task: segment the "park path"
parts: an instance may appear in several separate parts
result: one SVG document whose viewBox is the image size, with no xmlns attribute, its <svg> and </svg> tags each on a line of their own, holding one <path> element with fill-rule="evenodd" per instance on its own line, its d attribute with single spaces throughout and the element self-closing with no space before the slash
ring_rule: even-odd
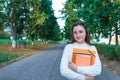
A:
<svg viewBox="0 0 120 80">
<path fill-rule="evenodd" d="M 1 68 L 0 69 L 0 80 L 67 80 L 67 79 L 60 75 L 59 67 L 62 54 L 65 44 L 58 44 L 51 48 L 45 50 L 38 53 L 25 58 L 16 62 L 10 64 Z M 102 70 L 102 74 L 96 77 L 95 80 L 120 80 L 120 76 L 118 76 L 112 73 L 112 71 L 111 71 L 105 67 L 103 67 Z"/>
</svg>

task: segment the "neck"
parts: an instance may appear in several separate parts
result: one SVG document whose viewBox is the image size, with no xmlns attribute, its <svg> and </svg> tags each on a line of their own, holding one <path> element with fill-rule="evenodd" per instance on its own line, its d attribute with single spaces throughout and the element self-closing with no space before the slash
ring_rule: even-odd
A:
<svg viewBox="0 0 120 80">
<path fill-rule="evenodd" d="M 87 42 L 77 42 L 75 43 L 81 44 L 85 44 Z"/>
</svg>

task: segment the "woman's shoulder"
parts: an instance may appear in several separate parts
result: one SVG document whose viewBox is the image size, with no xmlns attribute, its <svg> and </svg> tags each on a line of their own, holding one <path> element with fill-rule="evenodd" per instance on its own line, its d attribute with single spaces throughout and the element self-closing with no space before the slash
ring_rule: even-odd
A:
<svg viewBox="0 0 120 80">
<path fill-rule="evenodd" d="M 68 43 L 65 47 L 71 47 L 72 45 L 72 43 Z"/>
<path fill-rule="evenodd" d="M 69 43 L 64 47 L 66 48 L 70 48 L 70 49 L 76 46 L 75 45 L 74 43 Z"/>
<path fill-rule="evenodd" d="M 72 44 L 70 42 L 69 44 L 66 44 L 65 48 L 64 46 L 64 50 L 68 50 L 66 51 L 72 50 Z"/>
<path fill-rule="evenodd" d="M 91 49 L 96 50 L 96 46 L 92 44 L 88 44 Z"/>
</svg>

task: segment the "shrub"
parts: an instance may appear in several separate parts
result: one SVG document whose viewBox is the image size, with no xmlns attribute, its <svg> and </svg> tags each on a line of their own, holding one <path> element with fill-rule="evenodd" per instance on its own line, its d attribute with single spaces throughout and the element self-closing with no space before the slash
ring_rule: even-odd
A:
<svg viewBox="0 0 120 80">
<path fill-rule="evenodd" d="M 99 53 L 104 55 L 107 56 L 108 59 L 111 60 L 115 60 L 120 61 L 120 46 L 117 47 L 114 45 L 100 44 L 95 44 Z"/>
</svg>

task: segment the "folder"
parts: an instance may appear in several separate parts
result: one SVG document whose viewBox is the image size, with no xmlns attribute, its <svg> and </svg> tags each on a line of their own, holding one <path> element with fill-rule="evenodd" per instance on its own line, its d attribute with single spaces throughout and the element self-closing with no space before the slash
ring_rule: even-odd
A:
<svg viewBox="0 0 120 80">
<path fill-rule="evenodd" d="M 78 66 L 89 66 L 93 65 L 95 61 L 95 57 L 96 51 L 92 50 L 85 49 L 77 48 L 73 48 L 72 62 Z"/>
</svg>

